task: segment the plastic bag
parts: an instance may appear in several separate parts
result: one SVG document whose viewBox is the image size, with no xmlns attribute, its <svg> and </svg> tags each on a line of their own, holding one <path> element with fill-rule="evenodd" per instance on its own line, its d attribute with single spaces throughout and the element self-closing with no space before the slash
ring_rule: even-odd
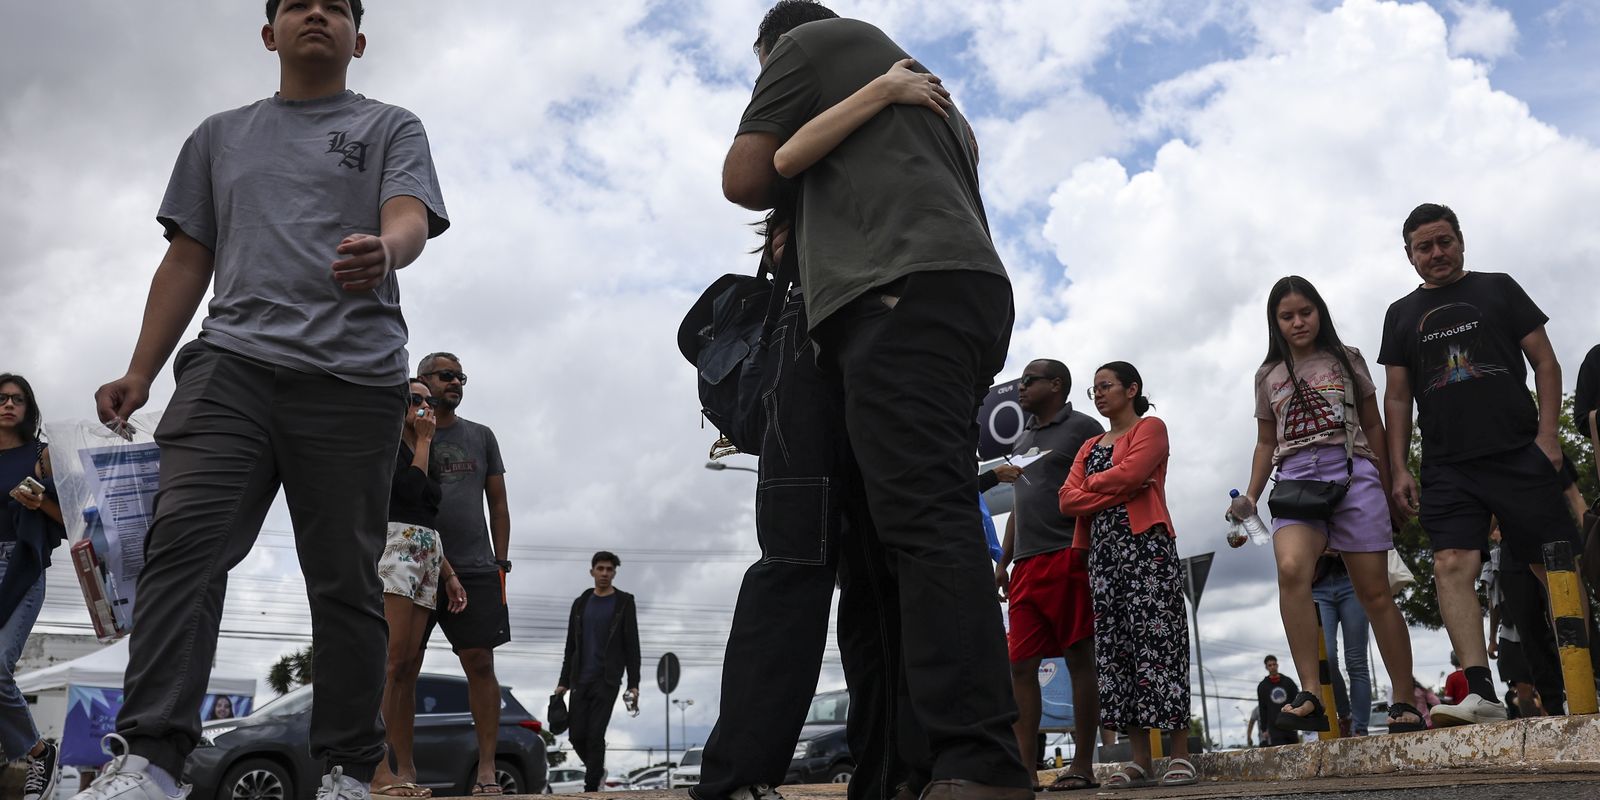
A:
<svg viewBox="0 0 1600 800">
<path fill-rule="evenodd" d="M 131 418 L 131 440 L 117 434 L 98 421 L 82 420 L 47 424 L 51 463 L 75 569 L 97 637 L 105 643 L 123 637 L 131 630 L 137 580 L 144 563 L 144 542 L 151 520 L 155 494 L 159 484 L 160 452 L 152 437 L 161 412 L 141 412 Z"/>
</svg>

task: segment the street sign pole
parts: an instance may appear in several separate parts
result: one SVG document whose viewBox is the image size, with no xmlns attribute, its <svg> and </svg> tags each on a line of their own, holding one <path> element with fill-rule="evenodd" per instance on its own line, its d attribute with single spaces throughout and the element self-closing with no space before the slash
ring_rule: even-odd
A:
<svg viewBox="0 0 1600 800">
<path fill-rule="evenodd" d="M 1214 553 L 1206 553 L 1183 559 L 1185 571 L 1185 589 L 1191 604 L 1192 625 L 1196 662 L 1199 679 L 1203 728 L 1206 743 L 1210 745 L 1209 712 L 1207 706 L 1207 691 L 1198 623 L 1198 604 L 1207 578 Z"/>
<path fill-rule="evenodd" d="M 664 693 L 664 716 L 666 747 L 667 775 L 667 790 L 673 788 L 673 777 L 674 773 L 670 733 L 671 694 L 677 687 L 680 677 L 680 662 L 674 653 L 668 652 L 662 655 L 658 662 L 657 671 L 658 688 Z"/>
</svg>

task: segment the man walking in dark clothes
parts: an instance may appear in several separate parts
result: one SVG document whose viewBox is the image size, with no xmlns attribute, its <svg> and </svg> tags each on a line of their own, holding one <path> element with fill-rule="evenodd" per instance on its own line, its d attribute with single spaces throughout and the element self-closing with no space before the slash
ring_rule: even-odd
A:
<svg viewBox="0 0 1600 800">
<path fill-rule="evenodd" d="M 861 501 L 851 515 L 850 536 L 879 543 L 899 601 L 897 612 L 883 620 L 888 643 L 902 655 L 902 684 L 925 754 L 901 750 L 907 760 L 908 790 L 930 800 L 1029 800 L 1032 778 L 1019 759 L 1004 634 L 981 530 L 973 459 L 978 437 L 974 411 L 1006 357 L 1013 317 L 1010 283 L 990 237 L 977 184 L 976 149 L 968 124 L 957 108 L 943 116 L 924 106 L 896 105 L 879 112 L 804 173 L 794 236 L 809 322 L 830 380 L 841 391 L 853 481 L 845 493 Z M 723 189 L 729 200 L 751 209 L 770 208 L 779 177 L 773 165 L 776 150 L 803 125 L 908 56 L 876 27 L 836 15 L 816 3 L 787 0 L 774 6 L 761 23 L 755 50 L 763 68 L 724 164 Z M 852 686 L 852 711 L 888 721 L 898 692 L 856 693 Z M 857 769 L 882 770 L 885 753 Z"/>
<path fill-rule="evenodd" d="M 1264 665 L 1268 672 L 1267 676 L 1259 683 L 1257 691 L 1260 729 L 1267 746 L 1274 746 L 1299 743 L 1298 735 L 1293 731 L 1288 731 L 1277 728 L 1274 723 L 1281 710 L 1300 690 L 1294 679 L 1280 673 L 1278 660 L 1275 655 L 1266 655 Z"/>
<path fill-rule="evenodd" d="M 585 767 L 585 792 L 596 792 L 605 774 L 605 736 L 625 671 L 628 680 L 624 699 L 630 710 L 637 710 L 641 660 L 636 609 L 633 595 L 615 588 L 613 582 L 621 560 L 613 553 L 601 550 L 592 556 L 590 573 L 595 585 L 576 598 L 570 613 L 564 655 L 556 695 L 572 692 L 569 710 L 569 740 Z"/>
</svg>

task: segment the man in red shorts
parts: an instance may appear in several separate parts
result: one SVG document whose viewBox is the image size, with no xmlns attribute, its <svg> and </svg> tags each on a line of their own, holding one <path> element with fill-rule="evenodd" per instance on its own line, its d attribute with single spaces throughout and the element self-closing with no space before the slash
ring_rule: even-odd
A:
<svg viewBox="0 0 1600 800">
<path fill-rule="evenodd" d="M 1012 452 L 1016 460 L 1036 453 L 1043 454 L 1023 467 L 1003 465 L 995 470 L 995 477 L 1013 483 L 1015 500 L 996 569 L 996 583 L 1009 603 L 1010 628 L 1008 638 L 1013 691 L 1019 712 L 1014 728 L 1023 762 L 1031 770 L 1037 768 L 1036 748 L 1042 705 L 1038 671 L 1042 659 L 1065 655 L 1073 690 L 1075 751 L 1071 764 L 1056 777 L 1051 789 L 1094 788 L 1092 763 L 1099 713 L 1093 650 L 1093 616 L 1088 589 L 1087 551 L 1072 549 L 1075 520 L 1060 513 L 1058 493 L 1083 442 L 1104 432 L 1099 422 L 1073 409 L 1067 398 L 1071 388 L 1070 372 L 1062 362 L 1042 358 L 1025 367 L 1017 402 L 1030 417 Z"/>
</svg>

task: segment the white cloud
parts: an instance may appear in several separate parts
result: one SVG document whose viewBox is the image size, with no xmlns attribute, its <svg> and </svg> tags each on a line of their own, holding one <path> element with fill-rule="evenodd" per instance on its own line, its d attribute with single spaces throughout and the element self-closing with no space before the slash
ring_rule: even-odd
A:
<svg viewBox="0 0 1600 800">
<path fill-rule="evenodd" d="M 1451 54 L 1466 57 L 1478 56 L 1490 62 L 1513 53 L 1518 37 L 1518 30 L 1510 11 L 1497 7 L 1489 0 L 1450 0 L 1448 7 L 1456 17 L 1456 23 L 1450 28 L 1449 45 Z"/>
</svg>

